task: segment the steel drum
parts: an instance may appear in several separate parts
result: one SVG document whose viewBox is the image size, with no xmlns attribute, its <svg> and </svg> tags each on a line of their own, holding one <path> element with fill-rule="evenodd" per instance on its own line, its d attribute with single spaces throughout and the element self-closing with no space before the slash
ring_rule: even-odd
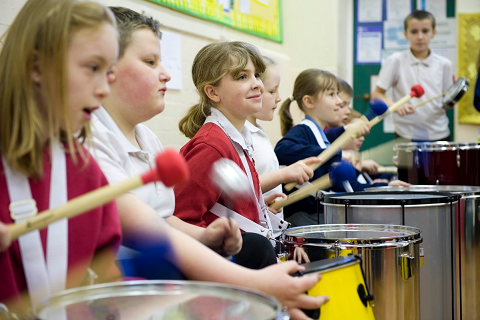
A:
<svg viewBox="0 0 480 320">
<path fill-rule="evenodd" d="M 134 320 L 153 319 L 157 320 L 166 319 L 184 320 L 188 319 L 209 320 L 255 320 L 259 319 L 272 320 L 280 313 L 281 306 L 277 300 L 272 297 L 255 291 L 242 288 L 205 282 L 185 281 L 160 281 L 140 281 L 120 282 L 89 286 L 65 291 L 41 302 L 36 313 L 36 319 L 58 319 L 58 314 L 64 312 L 69 320 L 106 319 L 121 319 Z"/>
<path fill-rule="evenodd" d="M 317 261 L 327 258 L 360 254 L 362 258 L 362 267 L 369 290 L 373 297 L 373 312 L 376 319 L 416 320 L 420 319 L 419 298 L 420 283 L 419 267 L 420 263 L 419 246 L 422 241 L 420 229 L 405 226 L 372 224 L 335 224 L 333 225 L 315 225 L 291 228 L 284 231 L 283 240 L 287 251 L 291 253 L 297 248 L 302 248 L 307 254 L 311 261 Z M 337 303 L 337 308 L 350 308 L 354 301 L 344 299 L 337 301 L 331 299 L 326 306 L 331 303 Z M 332 317 L 332 319 L 368 319 L 369 315 L 358 312 L 356 317 L 352 318 L 340 317 Z M 338 281 L 337 288 L 346 291 L 347 281 Z"/>
<path fill-rule="evenodd" d="M 427 192 L 446 192 L 461 195 L 461 198 L 456 205 L 455 226 L 455 247 L 456 251 L 455 262 L 455 319 L 471 320 L 480 319 L 480 213 L 480 187 L 466 186 L 451 186 L 413 185 L 409 187 L 383 187 L 369 188 L 365 190 L 371 192 L 400 191 Z"/>
<path fill-rule="evenodd" d="M 399 143 L 394 145 L 394 155 L 393 162 L 398 166 L 398 179 L 404 181 L 414 184 L 429 185 L 455 185 L 476 186 L 480 185 L 480 143 L 464 143 L 446 142 L 423 142 Z"/>
<path fill-rule="evenodd" d="M 421 320 L 436 319 L 452 319 L 454 312 L 454 287 L 455 267 L 453 262 L 455 255 L 454 237 L 455 231 L 455 208 L 460 196 L 452 194 L 432 192 L 428 193 L 412 192 L 356 192 L 350 193 L 325 195 L 323 201 L 325 213 L 325 220 L 327 224 L 350 223 L 365 223 L 396 224 L 415 227 L 421 230 L 423 239 L 422 250 L 424 254 L 424 264 L 421 269 L 420 302 Z"/>
</svg>

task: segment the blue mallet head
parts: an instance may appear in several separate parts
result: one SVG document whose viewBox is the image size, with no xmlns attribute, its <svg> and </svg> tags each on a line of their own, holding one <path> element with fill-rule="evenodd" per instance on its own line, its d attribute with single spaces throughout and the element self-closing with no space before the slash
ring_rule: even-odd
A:
<svg viewBox="0 0 480 320">
<path fill-rule="evenodd" d="M 332 167 L 332 169 L 330 173 L 330 177 L 333 186 L 342 186 L 343 181 L 352 181 L 356 180 L 356 175 L 354 167 L 349 163 L 348 162 L 344 162 L 342 161 L 339 165 Z"/>
<path fill-rule="evenodd" d="M 365 114 L 365 115 L 369 121 L 378 116 L 382 115 L 388 110 L 388 106 L 381 99 L 377 98 L 374 98 L 369 101 L 369 109 Z"/>
</svg>

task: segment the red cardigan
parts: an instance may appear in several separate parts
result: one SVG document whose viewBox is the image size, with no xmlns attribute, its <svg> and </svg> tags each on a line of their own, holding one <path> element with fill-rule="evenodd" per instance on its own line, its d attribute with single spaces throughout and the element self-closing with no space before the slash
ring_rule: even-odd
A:
<svg viewBox="0 0 480 320">
<path fill-rule="evenodd" d="M 235 211 L 245 217 L 259 224 L 258 212 L 256 203 L 254 199 L 240 200 L 234 202 L 232 207 L 232 203 L 219 191 L 211 184 L 209 175 L 213 163 L 221 158 L 227 158 L 235 162 L 245 172 L 240 157 L 227 136 L 221 128 L 215 124 L 211 123 L 206 123 L 197 133 L 180 151 L 185 158 L 190 172 L 190 178 L 188 182 L 174 187 L 175 195 L 175 210 L 174 215 L 187 222 L 198 226 L 205 227 L 218 217 L 209 211 L 213 206 L 217 202 Z M 260 194 L 260 187 L 258 175 L 254 167 L 254 163 L 246 156 L 249 167 L 251 172 L 256 194 Z"/>
</svg>

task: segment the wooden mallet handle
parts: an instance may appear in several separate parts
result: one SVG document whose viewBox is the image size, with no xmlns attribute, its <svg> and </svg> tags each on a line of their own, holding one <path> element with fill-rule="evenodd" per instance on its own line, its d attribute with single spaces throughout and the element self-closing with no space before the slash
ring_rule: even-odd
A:
<svg viewBox="0 0 480 320">
<path fill-rule="evenodd" d="M 420 97 L 424 94 L 424 90 L 422 86 L 418 84 L 417 84 L 413 86 L 412 86 L 410 94 L 406 95 L 389 107 L 388 111 L 384 113 L 384 114 L 373 119 L 370 122 L 371 127 L 372 127 L 388 116 L 390 114 L 394 112 L 400 107 L 407 102 L 412 98 L 415 97 L 419 98 Z"/>
<path fill-rule="evenodd" d="M 177 183 L 188 179 L 188 170 L 184 159 L 175 150 L 168 150 L 157 155 L 156 160 L 157 167 L 141 175 L 113 185 L 108 185 L 84 194 L 69 201 L 65 204 L 56 208 L 42 211 L 33 217 L 19 223 L 11 224 L 8 227 L 12 242 L 20 236 L 31 231 L 44 228 L 51 223 L 64 218 L 70 218 L 102 205 L 131 190 L 151 182 L 160 180 L 167 186 L 172 186 Z"/>
<path fill-rule="evenodd" d="M 377 171 L 377 173 L 389 173 L 396 174 L 398 172 L 398 168 L 394 166 L 386 166 L 384 167 L 379 167 Z"/>
<path fill-rule="evenodd" d="M 356 177 L 355 170 L 351 164 L 347 162 L 342 162 L 338 165 L 333 167 L 330 173 L 323 176 L 315 180 L 311 183 L 290 194 L 287 198 L 282 199 L 271 204 L 269 207 L 277 210 L 282 207 L 286 206 L 303 199 L 309 196 L 313 192 L 320 190 L 330 188 L 333 184 L 337 185 L 342 182 L 347 181 L 355 180 Z"/>
<path fill-rule="evenodd" d="M 332 186 L 332 182 L 328 174 L 327 174 L 315 180 L 310 184 L 307 185 L 292 193 L 286 198 L 273 202 L 269 207 L 276 210 L 301 200 L 309 196 L 311 192 L 315 192 L 318 190 L 326 189 Z"/>
</svg>

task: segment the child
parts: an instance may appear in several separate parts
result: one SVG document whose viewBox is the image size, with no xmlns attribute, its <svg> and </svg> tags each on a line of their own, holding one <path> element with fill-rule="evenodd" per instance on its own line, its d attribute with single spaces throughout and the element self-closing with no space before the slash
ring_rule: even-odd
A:
<svg viewBox="0 0 480 320">
<path fill-rule="evenodd" d="M 313 176 L 313 171 L 308 165 L 319 161 L 318 157 L 314 157 L 299 161 L 289 166 L 279 170 L 279 164 L 270 142 L 263 128 L 256 120 L 268 121 L 272 121 L 278 102 L 281 101 L 278 89 L 280 82 L 280 74 L 275 62 L 271 58 L 263 56 L 266 66 L 265 72 L 260 76 L 265 88 L 262 97 L 262 109 L 257 113 L 248 117 L 245 125 L 252 135 L 253 147 L 253 158 L 255 161 L 255 168 L 259 174 L 260 184 L 264 195 L 268 195 L 274 193 L 282 193 L 281 183 L 297 182 L 299 184 L 306 182 Z M 274 236 L 277 237 L 281 234 L 282 230 L 273 225 Z M 283 220 L 283 211 L 276 214 Z"/>
<path fill-rule="evenodd" d="M 381 98 L 389 107 L 394 103 L 386 98 L 385 93 L 389 88 L 393 88 L 393 97 L 396 102 L 409 93 L 413 84 L 420 84 L 425 89 L 425 93 L 419 102 L 440 94 L 448 89 L 453 83 L 452 63 L 447 59 L 432 52 L 428 45 L 436 34 L 434 16 L 429 12 L 418 10 L 407 16 L 404 22 L 404 35 L 410 43 L 410 50 L 397 53 L 389 57 L 381 69 L 373 97 Z M 408 103 L 399 108 L 393 116 L 395 127 L 395 136 L 415 141 L 426 141 L 451 140 L 446 112 L 442 104 L 442 98 L 439 98 L 417 109 Z"/>
<path fill-rule="evenodd" d="M 8 29 L 0 56 L 0 149 L 2 157 L 0 181 L 0 221 L 5 232 L 5 225 L 20 221 L 46 209 L 57 207 L 84 193 L 107 185 L 107 181 L 94 160 L 74 137 L 73 133 L 82 130 L 81 136 L 88 138 L 86 124 L 91 114 L 109 92 L 107 75 L 117 56 L 118 45 L 114 19 L 110 11 L 101 5 L 86 1 L 62 0 L 28 0 Z M 0 246 L 7 251 L 0 253 L 0 302 L 22 317 L 43 298 L 81 284 L 89 267 L 104 281 L 120 274 L 108 274 L 112 269 L 114 256 L 121 240 L 120 224 L 115 203 L 111 202 L 74 218 L 61 220 L 40 231 L 36 230 L 19 237 L 18 241 L 6 241 Z M 21 209 L 19 202 L 33 200 L 29 208 Z"/>
<path fill-rule="evenodd" d="M 280 111 L 283 138 L 277 144 L 274 150 L 281 165 L 289 165 L 301 159 L 313 156 L 317 156 L 331 144 L 326 137 L 323 130 L 327 124 L 338 120 L 338 112 L 342 101 L 338 96 L 338 82 L 336 77 L 329 72 L 318 69 L 308 69 L 301 72 L 295 80 L 293 95 L 282 104 Z M 321 223 L 318 220 L 316 203 L 309 197 L 284 208 L 285 217 L 292 225 L 297 226 Z M 290 111 L 290 103 L 295 100 L 305 114 L 305 118 L 300 124 L 293 127 L 293 121 Z M 341 151 L 327 162 L 314 171 L 313 181 L 330 171 L 332 163 L 341 161 Z"/>
<path fill-rule="evenodd" d="M 202 101 L 191 108 L 179 124 L 180 131 L 192 139 L 180 150 L 186 160 L 191 173 L 189 182 L 175 188 L 176 206 L 175 215 L 187 222 L 204 227 L 214 222 L 218 217 L 231 215 L 238 223 L 241 230 L 255 239 L 256 245 L 243 246 L 242 251 L 247 249 L 245 259 L 264 259 L 264 265 L 275 263 L 276 259 L 273 248 L 265 239 L 272 237 L 272 221 L 277 226 L 286 227 L 286 223 L 267 210 L 262 196 L 257 172 L 253 164 L 252 155 L 253 147 L 250 133 L 245 126 L 246 118 L 259 111 L 262 105 L 262 95 L 264 88 L 259 75 L 265 71 L 265 65 L 261 56 L 255 46 L 242 42 L 222 42 L 210 44 L 201 49 L 195 58 L 192 69 L 193 80 Z M 251 186 L 251 197 L 239 200 L 225 198 L 224 194 L 207 183 L 212 164 L 220 158 L 229 158 L 247 173 Z M 269 195 L 267 202 L 282 194 Z"/>
<path fill-rule="evenodd" d="M 119 182 L 147 171 L 154 163 L 155 155 L 163 150 L 162 144 L 153 132 L 141 123 L 147 121 L 165 109 L 164 96 L 167 90 L 166 83 L 170 80 L 170 76 L 161 63 L 160 47 L 159 42 L 161 35 L 158 21 L 126 8 L 112 7 L 118 23 L 120 51 L 119 59 L 112 69 L 111 80 L 111 94 L 94 114 L 92 118 L 94 141 L 91 151 L 111 184 Z M 173 189 L 165 187 L 160 181 L 153 184 L 146 185 L 118 198 L 117 202 L 121 217 L 125 216 L 124 211 L 130 211 L 136 202 L 141 201 L 145 210 L 154 211 L 172 226 L 188 234 L 214 250 L 229 255 L 237 254 L 242 246 L 240 232 L 236 223 L 229 224 L 227 219 L 220 219 L 206 228 L 203 228 L 186 223 L 174 216 L 175 201 Z M 119 255 L 120 260 L 128 258 L 127 250 L 122 246 Z"/>
</svg>

